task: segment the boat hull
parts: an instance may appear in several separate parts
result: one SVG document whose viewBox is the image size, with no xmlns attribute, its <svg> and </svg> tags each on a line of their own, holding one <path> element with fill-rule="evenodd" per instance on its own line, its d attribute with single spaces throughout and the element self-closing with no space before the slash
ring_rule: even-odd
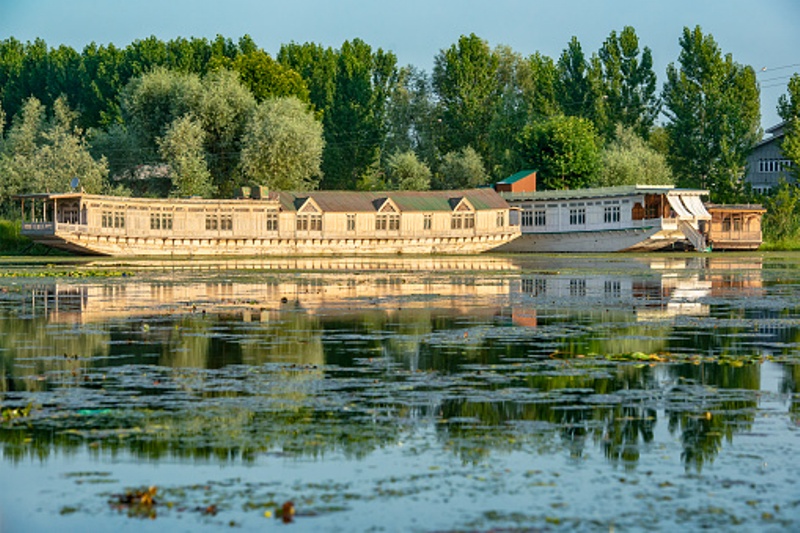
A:
<svg viewBox="0 0 800 533">
<path fill-rule="evenodd" d="M 524 233 L 518 238 L 497 248 L 497 252 L 522 253 L 605 253 L 627 251 L 652 251 L 664 249 L 686 239 L 680 231 L 665 230 L 659 226 L 606 230 L 570 232 L 538 233 Z"/>
<path fill-rule="evenodd" d="M 98 235 L 77 231 L 57 231 L 48 235 L 28 235 L 35 241 L 56 248 L 83 255 L 123 256 L 236 256 L 361 255 L 408 254 L 412 255 L 441 254 L 470 254 L 490 251 L 516 238 L 520 233 L 512 231 L 497 234 L 453 237 L 409 238 L 296 239 L 228 238 L 211 238 L 139 237 Z"/>
</svg>

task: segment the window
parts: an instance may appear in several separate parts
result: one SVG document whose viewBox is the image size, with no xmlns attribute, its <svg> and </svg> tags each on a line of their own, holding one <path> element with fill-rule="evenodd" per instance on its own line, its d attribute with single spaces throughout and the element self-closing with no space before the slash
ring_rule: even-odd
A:
<svg viewBox="0 0 800 533">
<path fill-rule="evenodd" d="M 496 222 L 497 227 L 501 227 L 505 226 L 505 212 L 501 211 L 497 213 Z"/>
<path fill-rule="evenodd" d="M 125 228 L 125 215 L 124 211 L 102 211 L 101 222 L 101 226 L 105 228 Z"/>
<path fill-rule="evenodd" d="M 569 211 L 569 225 L 585 225 L 586 221 L 586 210 L 584 206 L 579 208 L 571 208 Z"/>
<path fill-rule="evenodd" d="M 155 212 L 150 214 L 150 230 L 171 230 L 173 227 L 173 213 L 161 213 Z"/>
<path fill-rule="evenodd" d="M 397 213 L 379 213 L 376 217 L 376 230 L 381 231 L 399 231 L 400 227 L 400 215 Z"/>
<path fill-rule="evenodd" d="M 569 293 L 571 297 L 582 297 L 586 296 L 586 279 L 571 279 L 569 283 Z"/>
<path fill-rule="evenodd" d="M 209 231 L 216 231 L 219 226 L 218 219 L 216 215 L 207 214 L 205 218 L 205 229 Z"/>
<path fill-rule="evenodd" d="M 232 220 L 232 214 L 224 214 L 220 216 L 220 230 L 225 231 L 232 231 L 233 227 Z"/>
<path fill-rule="evenodd" d="M 621 297 L 621 285 L 620 281 L 616 280 L 608 280 L 604 282 L 604 294 L 606 297 L 619 298 Z"/>
<path fill-rule="evenodd" d="M 522 226 L 532 226 L 533 224 L 534 215 L 533 211 L 527 210 L 526 210 L 522 212 L 521 222 Z"/>
<path fill-rule="evenodd" d="M 423 229 L 427 231 L 432 229 L 432 215 L 428 214 L 424 214 L 423 225 Z"/>
<path fill-rule="evenodd" d="M 322 231 L 322 214 L 302 214 L 297 216 L 297 231 L 305 231 L 318 232 Z"/>
<path fill-rule="evenodd" d="M 268 212 L 266 215 L 266 231 L 273 232 L 278 231 L 278 212 Z"/>
<path fill-rule="evenodd" d="M 620 206 L 605 206 L 604 209 L 604 222 L 609 223 L 620 222 Z"/>
<path fill-rule="evenodd" d="M 354 232 L 356 228 L 356 215 L 354 214 L 348 214 L 347 217 L 347 231 L 350 232 Z"/>
<path fill-rule="evenodd" d="M 546 293 L 547 285 L 547 280 L 542 278 L 527 279 L 523 278 L 522 281 L 522 291 L 527 294 L 534 296 L 542 295 Z"/>
<path fill-rule="evenodd" d="M 539 227 L 546 226 L 547 222 L 546 215 L 546 211 L 542 209 L 537 209 L 534 213 L 534 225 Z"/>
</svg>

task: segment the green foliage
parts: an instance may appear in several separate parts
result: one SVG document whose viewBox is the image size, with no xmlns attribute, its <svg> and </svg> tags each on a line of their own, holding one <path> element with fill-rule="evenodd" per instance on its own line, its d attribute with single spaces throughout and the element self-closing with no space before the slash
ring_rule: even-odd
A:
<svg viewBox="0 0 800 533">
<path fill-rule="evenodd" d="M 421 191 L 430 189 L 431 181 L 431 171 L 425 164 L 419 161 L 416 155 L 412 150 L 405 152 L 398 152 L 389 157 L 387 164 L 387 170 L 386 174 L 388 179 L 389 188 L 398 190 L 414 190 Z"/>
<path fill-rule="evenodd" d="M 708 189 L 714 202 L 729 202 L 739 200 L 743 193 L 743 180 L 746 157 L 761 135 L 760 126 L 759 92 L 753 69 L 735 63 L 731 55 L 723 56 L 712 36 L 703 34 L 699 26 L 692 30 L 685 27 L 680 42 L 679 68 L 672 64 L 667 67 L 667 79 L 663 91 L 665 111 L 669 120 L 665 127 L 670 139 L 670 163 L 680 186 Z"/>
<path fill-rule="evenodd" d="M 16 117 L 3 143 L 0 153 L 0 201 L 7 212 L 10 208 L 11 195 L 45 191 L 56 192 L 68 192 L 72 178 L 79 177 L 82 189 L 90 193 L 99 193 L 104 188 L 108 173 L 105 160 L 96 161 L 90 154 L 83 132 L 75 126 L 75 116 L 63 99 L 58 99 L 53 106 L 53 115 L 48 119 L 45 107 L 36 98 L 30 98 Z"/>
<path fill-rule="evenodd" d="M 607 103 L 608 121 L 611 125 L 618 124 L 628 128 L 633 128 L 638 136 L 647 139 L 660 110 L 660 104 L 656 91 L 656 76 L 653 70 L 652 52 L 647 46 L 640 52 L 638 37 L 633 27 L 627 25 L 618 36 L 613 30 L 599 50 L 600 68 L 603 87 L 602 92 Z"/>
<path fill-rule="evenodd" d="M 489 178 L 480 155 L 472 147 L 468 146 L 464 149 L 446 154 L 440 167 L 435 184 L 437 189 L 448 189 L 473 188 L 487 184 Z"/>
<path fill-rule="evenodd" d="M 557 116 L 545 121 L 533 124 L 525 128 L 520 136 L 521 149 L 526 158 L 527 168 L 539 168 L 540 182 L 544 189 L 574 189 L 586 187 L 597 182 L 601 163 L 600 142 L 592 123 L 586 118 Z"/>
<path fill-rule="evenodd" d="M 441 109 L 442 125 L 442 135 L 440 140 L 441 152 L 446 153 L 471 145 L 481 154 L 487 154 L 489 150 L 488 134 L 494 110 L 499 94 L 497 75 L 499 61 L 497 55 L 493 54 L 487 43 L 474 34 L 459 37 L 458 43 L 441 52 L 434 58 L 433 87 Z"/>
<path fill-rule="evenodd" d="M 252 182 L 281 190 L 310 190 L 317 187 L 321 176 L 321 162 L 324 144 L 322 126 L 304 104 L 294 97 L 271 99 L 259 104 L 251 120 L 247 125 L 242 143 L 241 167 L 243 175 Z"/>
<path fill-rule="evenodd" d="M 269 54 L 262 50 L 256 49 L 248 53 L 238 56 L 233 63 L 233 69 L 239 73 L 242 83 L 252 94 L 259 103 L 270 97 L 284 97 L 293 96 L 304 102 L 309 103 L 309 91 L 305 81 L 296 71 L 273 60 Z"/>
<path fill-rule="evenodd" d="M 205 160 L 203 147 L 205 138 L 205 133 L 201 123 L 190 115 L 184 115 L 173 122 L 163 137 L 158 140 L 160 154 L 169 166 L 173 186 L 171 193 L 175 196 L 191 196 L 212 197 L 214 192 L 210 174 Z"/>
<path fill-rule="evenodd" d="M 794 185 L 782 181 L 775 192 L 765 199 L 764 206 L 766 210 L 763 219 L 763 230 L 765 239 L 774 243 L 785 243 L 800 238 L 800 189 Z"/>
<path fill-rule="evenodd" d="M 664 156 L 648 146 L 646 142 L 634 132 L 633 128 L 625 128 L 618 124 L 616 131 L 616 138 L 602 152 L 602 168 L 598 182 L 593 185 L 602 187 L 624 185 L 669 185 L 673 183 L 673 176 Z"/>
<path fill-rule="evenodd" d="M 781 117 L 785 122 L 784 130 L 785 134 L 781 147 L 783 155 L 792 162 L 792 166 L 791 171 L 795 180 L 800 182 L 800 74 L 794 74 L 790 80 L 787 87 L 787 94 L 781 95 L 778 105 L 778 111 Z"/>
</svg>

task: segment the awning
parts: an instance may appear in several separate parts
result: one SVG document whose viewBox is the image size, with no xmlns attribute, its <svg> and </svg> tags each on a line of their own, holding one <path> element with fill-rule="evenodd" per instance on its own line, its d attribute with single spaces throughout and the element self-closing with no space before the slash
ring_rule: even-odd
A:
<svg viewBox="0 0 800 533">
<path fill-rule="evenodd" d="M 667 199 L 671 207 L 675 211 L 679 218 L 692 218 L 695 216 L 688 211 L 684 205 L 683 205 L 679 196 L 667 194 Z"/>
<path fill-rule="evenodd" d="M 681 196 L 682 201 L 695 218 L 703 220 L 711 220 L 711 215 L 709 214 L 699 196 L 693 195 L 686 196 Z"/>
</svg>

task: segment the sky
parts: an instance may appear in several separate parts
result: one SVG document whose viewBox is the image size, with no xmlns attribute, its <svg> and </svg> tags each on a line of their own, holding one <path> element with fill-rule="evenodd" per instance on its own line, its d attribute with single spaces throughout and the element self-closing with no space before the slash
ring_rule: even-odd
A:
<svg viewBox="0 0 800 533">
<path fill-rule="evenodd" d="M 51 48 L 64 44 L 79 51 L 90 42 L 124 47 L 136 40 L 154 36 L 166 41 L 178 37 L 205 37 L 211 39 L 218 35 L 235 40 L 246 34 L 274 57 L 282 44 L 312 42 L 338 49 L 344 41 L 360 38 L 374 48 L 394 52 L 400 65 L 413 65 L 430 73 L 436 54 L 456 43 L 460 36 L 473 33 L 495 47 L 502 44 L 525 56 L 538 52 L 557 59 L 573 35 L 578 38 L 587 57 L 597 51 L 612 30 L 620 31 L 627 25 L 634 27 L 642 45 L 651 48 L 660 87 L 664 82 L 667 64 L 678 63 L 679 41 L 683 28 L 701 26 L 704 33 L 712 35 L 724 54 L 731 54 L 736 62 L 756 68 L 761 89 L 763 128 L 778 123 L 776 105 L 792 74 L 800 71 L 800 0 L 393 0 L 77 0 L 0 0 L 0 39 L 15 38 L 24 42 L 42 37 Z"/>
</svg>

